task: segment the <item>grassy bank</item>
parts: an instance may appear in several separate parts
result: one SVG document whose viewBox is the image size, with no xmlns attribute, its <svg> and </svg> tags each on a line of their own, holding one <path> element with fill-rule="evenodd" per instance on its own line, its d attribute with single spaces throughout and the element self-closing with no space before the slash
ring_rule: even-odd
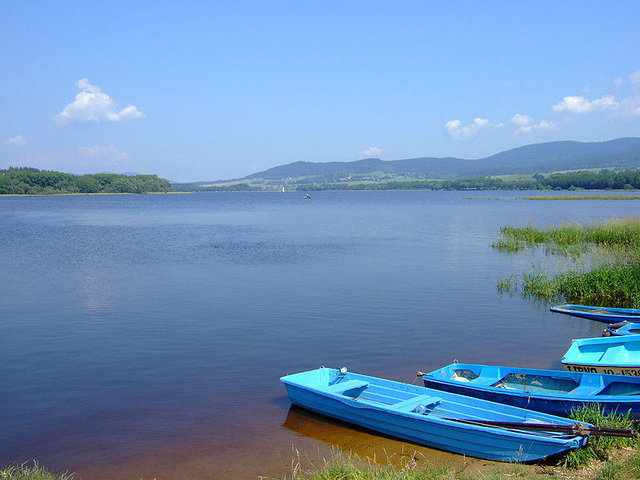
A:
<svg viewBox="0 0 640 480">
<path fill-rule="evenodd" d="M 617 458 L 572 471 L 561 467 L 537 465 L 507 464 L 486 467 L 479 471 L 448 467 L 438 467 L 430 465 L 419 465 L 412 463 L 399 467 L 389 465 L 381 466 L 349 455 L 337 453 L 314 471 L 308 473 L 297 471 L 290 476 L 285 476 L 280 480 L 510 480 L 514 479 L 527 480 L 640 480 L 640 453 L 629 450 L 619 450 Z"/>
<path fill-rule="evenodd" d="M 551 275 L 538 269 L 531 272 L 502 279 L 498 283 L 498 288 L 504 292 L 520 291 L 525 296 L 529 296 L 544 300 L 565 300 L 572 303 L 582 303 L 635 308 L 640 308 L 640 218 L 633 217 L 625 219 L 617 219 L 592 226 L 568 225 L 555 228 L 541 229 L 533 227 L 503 227 L 500 232 L 502 238 L 491 246 L 501 251 L 514 253 L 527 249 L 543 248 L 546 253 L 562 256 L 571 260 L 573 264 L 567 271 Z M 587 255 L 590 260 L 585 264 L 577 261 Z"/>
<path fill-rule="evenodd" d="M 634 195 L 621 195 L 603 194 L 598 195 L 558 195 L 538 196 L 520 197 L 520 199 L 529 200 L 636 200 L 640 199 L 640 196 Z"/>
<path fill-rule="evenodd" d="M 0 479 L 5 480 L 72 480 L 73 476 L 67 473 L 59 474 L 55 474 L 49 471 L 35 462 L 32 464 L 27 464 L 13 465 L 0 469 Z"/>
</svg>

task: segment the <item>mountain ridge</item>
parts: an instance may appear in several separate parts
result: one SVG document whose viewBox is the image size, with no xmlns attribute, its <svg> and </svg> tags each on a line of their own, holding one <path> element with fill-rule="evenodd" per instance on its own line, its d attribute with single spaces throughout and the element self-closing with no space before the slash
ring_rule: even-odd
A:
<svg viewBox="0 0 640 480">
<path fill-rule="evenodd" d="M 294 179 L 304 179 L 303 183 L 322 183 L 344 181 L 348 178 L 382 173 L 388 176 L 448 180 L 503 175 L 530 174 L 593 169 L 621 169 L 626 170 L 640 168 L 640 137 L 625 137 L 601 142 L 582 142 L 567 140 L 532 144 L 518 147 L 475 160 L 452 157 L 420 157 L 387 161 L 376 158 L 369 158 L 346 162 L 313 162 L 299 161 L 270 168 L 266 170 L 224 182 L 247 182 L 266 181 L 271 183 L 279 181 L 296 183 Z M 221 183 L 224 181 L 217 181 L 210 184 Z"/>
<path fill-rule="evenodd" d="M 420 157 L 408 159 L 385 161 L 375 158 L 371 158 L 348 162 L 295 162 L 252 174 L 242 178 L 248 180 L 261 178 L 273 180 L 306 176 L 352 174 L 358 173 L 363 174 L 379 171 L 398 174 L 416 173 L 433 178 L 449 179 L 507 174 L 548 173 L 552 171 L 599 168 L 640 168 L 640 138 L 627 137 L 602 142 L 560 141 L 534 144 L 518 147 L 476 160 L 448 157 Z"/>
</svg>

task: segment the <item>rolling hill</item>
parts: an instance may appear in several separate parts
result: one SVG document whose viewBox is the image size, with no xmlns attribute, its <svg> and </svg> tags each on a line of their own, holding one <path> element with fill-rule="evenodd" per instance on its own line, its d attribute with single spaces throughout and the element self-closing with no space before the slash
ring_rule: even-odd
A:
<svg viewBox="0 0 640 480">
<path fill-rule="evenodd" d="M 348 162 L 305 162 L 301 161 L 279 166 L 241 178 L 205 182 L 171 183 L 175 189 L 181 191 L 210 190 L 279 190 L 284 184 L 289 188 L 309 188 L 326 184 L 349 184 L 360 181 L 380 184 L 396 181 L 456 181 L 484 177 L 543 174 L 584 170 L 599 170 L 603 169 L 622 171 L 640 169 L 640 138 L 632 137 L 600 142 L 561 141 L 527 145 L 475 160 L 449 157 L 443 158 L 426 157 L 388 161 L 372 158 Z"/>
<path fill-rule="evenodd" d="M 305 177 L 311 177 L 315 182 L 334 181 L 338 178 L 354 175 L 364 175 L 378 172 L 422 178 L 445 179 L 455 179 L 497 175 L 548 173 L 558 171 L 611 168 L 622 169 L 633 169 L 640 168 L 640 138 L 622 138 L 604 142 L 590 142 L 562 141 L 528 145 L 499 153 L 485 158 L 473 160 L 455 158 L 439 158 L 427 157 L 390 161 L 373 158 L 349 162 L 329 162 L 325 163 L 303 162 L 296 162 L 276 167 L 244 177 L 245 181 L 262 179 L 271 181 Z"/>
</svg>

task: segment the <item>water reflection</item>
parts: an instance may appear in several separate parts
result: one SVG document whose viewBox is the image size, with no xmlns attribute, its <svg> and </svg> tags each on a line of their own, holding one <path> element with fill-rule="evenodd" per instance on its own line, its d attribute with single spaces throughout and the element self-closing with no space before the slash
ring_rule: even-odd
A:
<svg viewBox="0 0 640 480">
<path fill-rule="evenodd" d="M 317 414 L 305 409 L 292 405 L 282 426 L 299 436 L 311 438 L 337 448 L 342 451 L 362 457 L 383 465 L 391 464 L 398 467 L 403 467 L 410 464 L 455 467 L 457 471 L 468 469 L 473 469 L 482 464 L 486 466 L 487 462 L 428 448 L 420 445 L 399 440 Z"/>
<path fill-rule="evenodd" d="M 106 319 L 103 312 L 108 309 L 112 302 L 112 294 L 111 282 L 98 272 L 90 270 L 81 273 L 81 279 L 79 283 L 82 287 L 82 294 L 87 315 L 91 320 L 98 321 L 103 321 Z"/>
</svg>

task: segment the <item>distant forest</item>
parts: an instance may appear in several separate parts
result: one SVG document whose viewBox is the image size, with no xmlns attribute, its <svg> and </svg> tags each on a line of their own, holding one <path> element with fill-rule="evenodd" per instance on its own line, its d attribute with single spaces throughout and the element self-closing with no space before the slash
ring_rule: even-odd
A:
<svg viewBox="0 0 640 480">
<path fill-rule="evenodd" d="M 484 177 L 449 180 L 406 180 L 371 182 L 346 182 L 288 185 L 287 190 L 311 191 L 332 190 L 526 190 L 607 190 L 640 189 L 640 170 L 618 171 L 603 170 L 599 172 L 587 171 L 564 173 L 507 176 L 503 177 Z M 41 171 L 35 168 L 11 167 L 5 170 L 0 169 L 0 194 L 41 194 L 106 193 L 148 193 L 182 191 L 272 191 L 282 186 L 259 186 L 242 183 L 203 187 L 192 184 L 179 184 L 171 185 L 168 180 L 159 178 L 155 175 L 94 174 L 76 175 L 52 171 Z"/>
<path fill-rule="evenodd" d="M 52 171 L 42 171 L 35 168 L 11 167 L 7 169 L 0 169 L 0 194 L 30 194 L 35 195 L 86 193 L 130 193 L 139 194 L 143 193 L 170 192 L 174 191 L 169 182 L 154 175 L 92 174 L 76 175 Z"/>
<path fill-rule="evenodd" d="M 603 170 L 599 172 L 587 171 L 581 171 L 566 173 L 518 175 L 499 177 L 482 177 L 451 180 L 394 180 L 374 182 L 349 182 L 290 184 L 286 186 L 287 190 L 309 191 L 336 190 L 490 190 L 609 190 L 640 189 L 640 170 L 618 171 Z M 259 191 L 280 189 L 282 185 L 264 186 L 259 186 L 241 183 L 202 187 L 192 184 L 184 184 L 174 185 L 176 190 L 191 191 Z"/>
<path fill-rule="evenodd" d="M 548 175 L 538 174 L 529 176 L 485 177 L 439 181 L 435 180 L 417 181 L 393 181 L 382 184 L 362 184 L 363 189 L 419 189 L 442 190 L 583 190 L 609 190 L 640 189 L 640 170 L 618 172 L 606 171 L 597 172 L 585 171 L 566 173 L 556 173 Z M 341 184 L 331 184 L 329 185 L 319 185 L 320 189 L 343 189 Z M 360 185 L 352 185 L 347 189 L 359 189 Z"/>
</svg>

